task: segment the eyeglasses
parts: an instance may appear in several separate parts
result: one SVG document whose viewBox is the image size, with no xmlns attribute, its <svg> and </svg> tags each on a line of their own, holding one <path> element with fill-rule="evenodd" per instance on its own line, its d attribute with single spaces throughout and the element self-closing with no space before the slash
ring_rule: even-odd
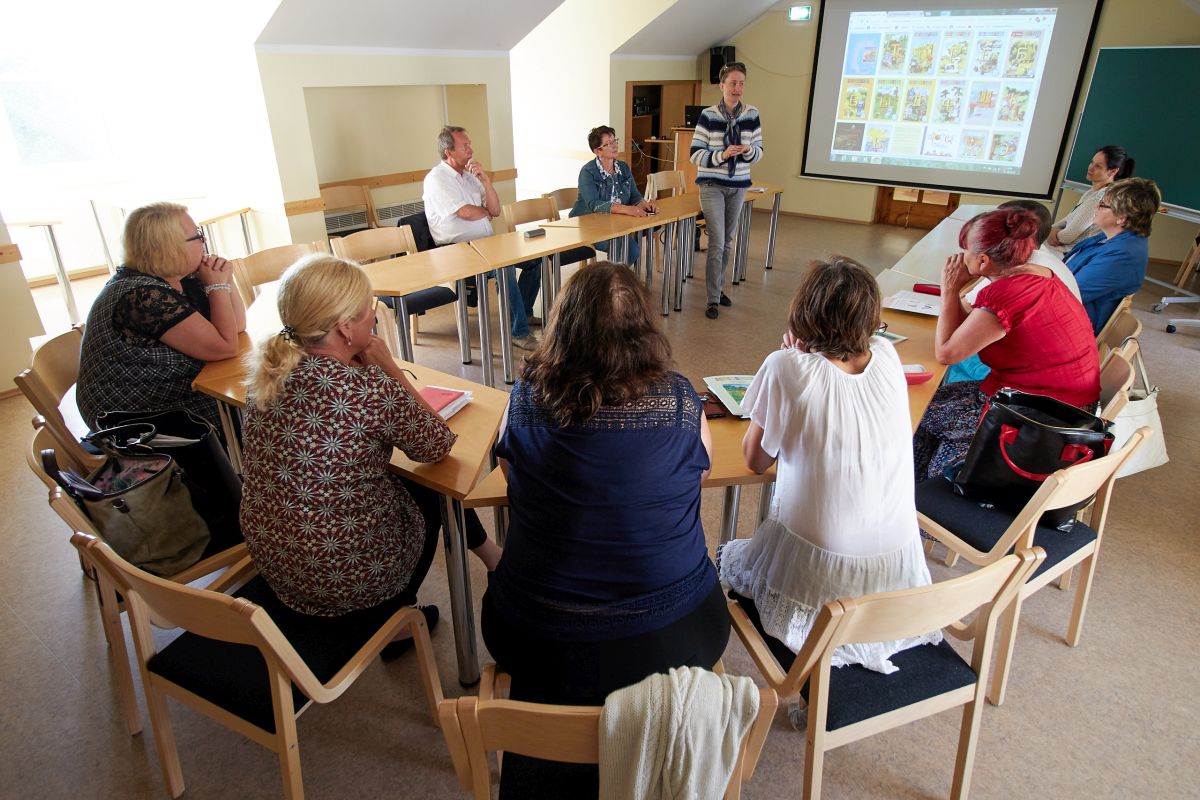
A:
<svg viewBox="0 0 1200 800">
<path fill-rule="evenodd" d="M 888 329 L 888 322 L 881 322 L 879 327 L 873 332 L 876 334 L 881 334 L 885 333 Z"/>
<path fill-rule="evenodd" d="M 206 236 L 203 230 L 199 226 L 196 230 L 196 234 L 192 236 L 185 239 L 185 242 L 197 241 L 201 241 L 202 243 L 206 243 Z"/>
<path fill-rule="evenodd" d="M 620 139 L 618 138 L 614 138 L 610 140 L 601 144 L 598 149 L 603 149 L 607 147 L 619 147 Z"/>
</svg>

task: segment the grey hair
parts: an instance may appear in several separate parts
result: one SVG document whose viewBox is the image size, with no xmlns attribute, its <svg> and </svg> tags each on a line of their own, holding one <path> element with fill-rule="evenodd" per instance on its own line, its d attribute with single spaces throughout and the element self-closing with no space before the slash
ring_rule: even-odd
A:
<svg viewBox="0 0 1200 800">
<path fill-rule="evenodd" d="M 453 134 L 461 132 L 466 134 L 466 129 L 462 127 L 446 125 L 442 128 L 438 135 L 438 146 L 439 154 L 442 160 L 446 160 L 446 151 L 454 149 L 456 145 Z"/>
</svg>

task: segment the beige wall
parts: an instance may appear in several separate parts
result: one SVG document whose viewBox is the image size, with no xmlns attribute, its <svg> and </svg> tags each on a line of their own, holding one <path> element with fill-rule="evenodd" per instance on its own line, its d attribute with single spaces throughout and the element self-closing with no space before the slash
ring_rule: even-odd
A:
<svg viewBox="0 0 1200 800">
<path fill-rule="evenodd" d="M 739 59 L 749 66 L 746 100 L 760 109 L 764 126 L 765 157 L 754 169 L 754 177 L 784 186 L 782 205 L 784 211 L 869 222 L 874 212 L 875 186 L 798 178 L 802 151 L 817 24 L 794 24 L 786 22 L 786 10 L 774 10 L 764 15 L 732 39 Z M 1106 0 L 1096 36 L 1095 47 L 1173 45 L 1193 45 L 1200 41 L 1200 9 L 1184 0 L 1157 0 L 1152 5 L 1139 0 Z M 1151 241 L 1151 257 L 1172 260 L 1182 259 L 1197 225 L 1164 217 L 1156 221 Z M 1001 202 L 1004 198 L 964 194 L 963 204 Z M 705 81 L 704 102 L 717 102 L 720 90 Z M 1063 198 L 1063 209 L 1069 209 L 1078 197 L 1069 191 Z M 698 59 L 697 70 L 707 72 L 707 55 Z M 1085 79 L 1090 76 L 1094 60 L 1088 64 Z"/>
<path fill-rule="evenodd" d="M 4 345 L 0 350 L 0 392 L 16 389 L 12 378 L 30 366 L 32 351 L 29 338 L 42 335 L 44 331 L 19 261 L 0 264 L 0 297 L 4 298 L 0 305 L 0 339 Z M 0 214 L 0 245 L 11 244 L 11 239 L 2 214 Z"/>
<path fill-rule="evenodd" d="M 342 87 L 388 87 L 473 86 L 474 97 L 486 99 L 487 129 L 482 137 L 476 132 L 471 135 L 477 149 L 483 139 L 492 157 L 488 169 L 508 169 L 513 167 L 512 112 L 508 58 L 506 54 L 428 54 L 336 52 L 277 52 L 267 49 L 258 51 L 257 59 L 283 193 L 287 202 L 318 198 L 320 179 L 306 101 L 306 89 Z M 435 118 L 411 119 L 406 124 L 432 133 L 427 142 L 415 142 L 406 157 L 427 169 L 437 163 L 436 132 L 445 121 L 445 105 Z M 292 237 L 296 242 L 325 238 L 323 214 L 317 212 L 288 217 Z M 502 202 L 513 199 L 512 182 L 497 183 Z M 397 189 L 396 194 L 419 193 L 419 184 Z M 407 198 L 402 196 L 390 197 L 382 190 L 377 197 L 385 203 Z M 471 94 L 456 96 L 456 103 Z"/>
</svg>

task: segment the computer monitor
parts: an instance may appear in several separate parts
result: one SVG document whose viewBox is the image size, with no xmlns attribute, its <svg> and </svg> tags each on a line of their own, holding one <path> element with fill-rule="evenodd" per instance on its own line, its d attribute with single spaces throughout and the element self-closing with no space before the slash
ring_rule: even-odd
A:
<svg viewBox="0 0 1200 800">
<path fill-rule="evenodd" d="M 684 126 L 690 128 L 696 127 L 700 115 L 706 107 L 701 105 L 687 105 L 685 109 Z"/>
</svg>

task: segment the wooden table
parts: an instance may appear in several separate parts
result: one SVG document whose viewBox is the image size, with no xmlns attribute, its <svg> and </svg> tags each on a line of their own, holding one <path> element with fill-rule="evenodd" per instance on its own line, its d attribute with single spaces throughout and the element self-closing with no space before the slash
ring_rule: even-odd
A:
<svg viewBox="0 0 1200 800">
<path fill-rule="evenodd" d="M 512 277 L 504 268 L 535 259 L 542 261 L 543 320 L 547 319 L 560 283 L 558 254 L 582 245 L 589 245 L 595 240 L 576 227 L 549 227 L 547 222 L 540 229 L 547 231 L 544 235 L 526 238 L 522 230 L 499 234 L 472 241 L 469 247 L 492 269 L 496 270 L 501 284 L 499 289 L 503 373 L 505 384 L 513 384 L 514 378 L 511 332 L 511 309 L 509 305 L 509 284 Z"/>
<path fill-rule="evenodd" d="M 394 450 L 388 467 L 395 472 L 442 494 L 448 581 L 460 679 L 464 686 L 474 685 L 479 677 L 474 616 L 465 537 L 464 500 L 486 470 L 494 465 L 492 448 L 508 398 L 507 393 L 413 363 L 399 360 L 399 364 L 411 372 L 418 387 L 430 384 L 473 391 L 473 400 L 447 422 L 458 437 L 449 454 L 437 463 L 413 462 L 399 450 Z M 239 338 L 239 353 L 237 357 L 207 364 L 193 383 L 193 389 L 217 399 L 224 426 L 245 404 L 246 392 L 243 356 L 252 348 L 252 334 L 242 333 Z M 269 287 L 248 310 L 248 324 L 255 334 L 253 338 L 274 334 L 280 326 L 274 299 L 274 287 Z M 238 444 L 231 425 L 225 428 L 232 455 Z M 240 451 L 237 460 L 240 473 Z"/>
<path fill-rule="evenodd" d="M 893 269 L 905 274 L 915 276 L 922 282 L 938 283 L 947 257 L 961 251 L 958 242 L 959 233 L 964 223 L 978 213 L 991 210 L 993 206 L 981 205 L 959 206 L 951 215 L 943 220 L 920 240 L 894 265 Z"/>
</svg>

